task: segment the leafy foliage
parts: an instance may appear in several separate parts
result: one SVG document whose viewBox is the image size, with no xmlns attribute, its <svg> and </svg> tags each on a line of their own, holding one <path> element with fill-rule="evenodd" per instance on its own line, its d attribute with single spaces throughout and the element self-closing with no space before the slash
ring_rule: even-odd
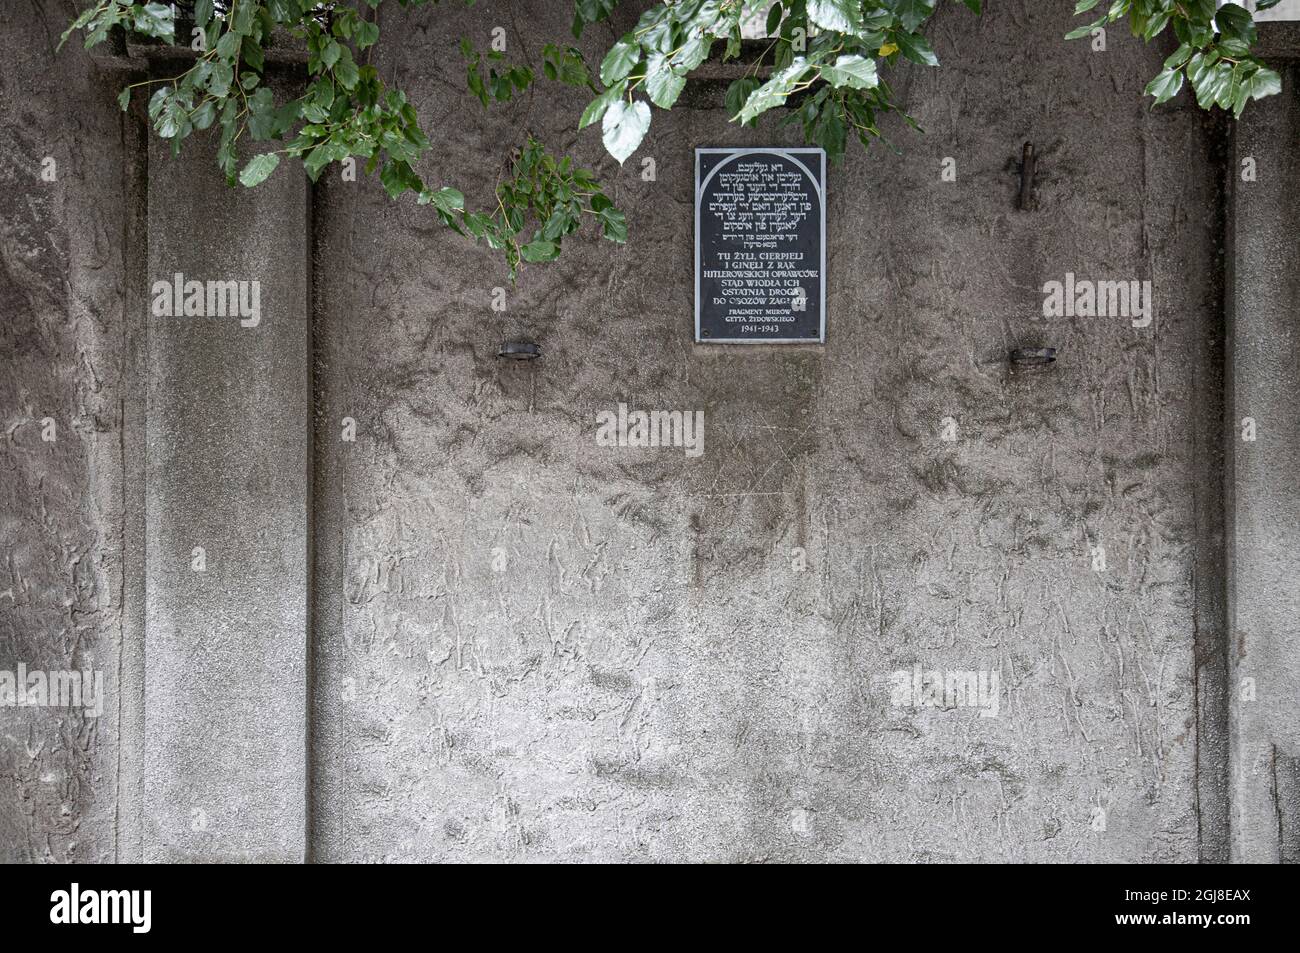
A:
<svg viewBox="0 0 1300 953">
<path fill-rule="evenodd" d="M 511 161 L 510 178 L 496 186 L 496 208 L 489 213 L 466 210 L 464 194 L 454 188 L 429 188 L 414 167 L 431 145 L 405 92 L 386 88 L 367 54 L 379 38 L 379 27 L 356 7 L 308 0 L 226 0 L 218 6 L 211 0 L 194 0 L 192 14 L 196 31 L 194 65 L 179 76 L 135 84 L 124 89 L 117 102 L 125 111 L 135 90 L 152 87 L 147 113 L 156 133 L 178 152 L 185 137 L 215 125 L 221 130 L 217 158 L 229 181 L 252 187 L 268 179 L 285 156 L 300 160 L 314 182 L 329 165 L 353 159 L 378 176 L 388 194 L 395 198 L 411 191 L 448 226 L 503 253 L 513 276 L 520 262 L 556 258 L 562 238 L 576 230 L 584 211 L 598 220 L 603 236 L 618 242 L 626 241 L 626 224 L 589 171 L 575 168 L 570 159 L 555 160 L 531 135 Z M 169 43 L 176 41 L 172 7 L 163 4 L 101 0 L 78 16 L 64 36 L 85 29 L 87 48 L 104 41 L 115 26 Z M 301 97 L 280 102 L 264 79 L 266 51 L 276 30 L 284 30 L 306 50 L 309 81 Z M 484 103 L 504 100 L 533 83 L 531 70 L 513 68 L 481 74 L 482 59 L 469 48 L 471 88 Z M 546 71 L 573 81 L 582 71 L 570 51 L 548 48 Z M 279 146 L 252 156 L 240 170 L 239 144 L 243 138 Z M 439 0 L 397 0 L 403 6 L 418 6 Z M 365 0 L 371 9 L 383 0 Z"/>
<path fill-rule="evenodd" d="M 498 206 L 493 214 L 474 213 L 464 214 L 460 225 L 445 215 L 448 224 L 478 239 L 484 239 L 491 248 L 504 250 L 513 275 L 520 262 L 549 261 L 559 256 L 561 239 L 579 229 L 584 214 L 592 216 L 606 239 L 621 243 L 627 240 L 627 228 L 624 214 L 615 208 L 590 171 L 576 167 L 569 157 L 557 158 L 547 153 L 539 141 L 530 136 L 525 145 L 513 159 L 512 177 L 497 187 Z M 521 241 L 530 228 L 530 222 L 537 223 L 528 242 Z"/>
<path fill-rule="evenodd" d="M 431 145 L 405 92 L 385 86 L 369 59 L 380 32 L 372 13 L 386 0 L 358 0 L 358 4 L 312 0 L 189 0 L 196 31 L 194 65 L 178 76 L 129 85 L 118 99 L 124 111 L 136 90 L 152 88 L 147 113 L 156 133 L 177 151 L 192 132 L 219 126 L 218 160 L 229 181 L 253 187 L 273 174 L 286 156 L 300 161 L 313 181 L 335 162 L 361 161 L 394 198 L 413 191 L 419 204 L 431 206 L 446 226 L 502 252 L 513 276 L 520 263 L 553 260 L 587 215 L 610 241 L 626 241 L 627 225 L 592 173 L 551 154 L 530 134 L 512 157 L 495 190 L 495 210 L 469 211 L 461 191 L 427 186 L 414 167 Z M 723 62 L 742 56 L 743 24 L 762 17 L 766 38 L 724 95 L 731 120 L 751 126 L 774 109 L 786 107 L 783 123 L 799 123 L 806 141 L 824 147 L 832 161 L 841 161 L 852 137 L 864 146 L 881 137 L 880 116 L 895 111 L 909 124 L 882 72 L 904 60 L 932 68 L 940 63 L 923 32 L 940 0 L 663 0 L 645 8 L 632 30 L 618 38 L 592 67 L 578 47 L 547 44 L 542 51 L 542 77 L 593 93 L 578 120 L 579 130 L 599 122 L 605 149 L 621 164 L 637 151 L 652 124 L 653 108 L 672 109 L 693 73 L 720 48 Z M 1215 0 L 1113 0 L 1103 15 L 1068 34 L 1075 39 L 1126 18 L 1134 34 L 1148 41 L 1171 29 L 1180 45 L 1146 89 L 1161 104 L 1189 83 L 1200 105 L 1242 111 L 1248 101 L 1279 92 L 1280 76 L 1251 54 L 1257 32 L 1250 13 L 1235 3 L 1216 10 Z M 104 42 L 115 28 L 168 44 L 178 42 L 172 4 L 95 0 L 63 34 L 84 31 L 87 48 Z M 468 90 L 483 106 L 510 101 L 536 86 L 535 71 L 462 41 Z M 274 35 L 289 36 L 306 51 L 308 82 L 300 97 L 279 102 L 265 79 L 266 51 Z M 572 33 L 579 40 L 587 26 L 609 20 L 622 0 L 575 0 Z M 243 139 L 271 146 L 239 166 Z M 1102 0 L 1077 0 L 1075 14 L 1092 12 Z M 440 0 L 394 0 L 401 7 L 436 5 Z M 978 15 L 982 0 L 955 0 Z M 1267 10 L 1279 0 L 1260 0 L 1256 7 Z"/>
<path fill-rule="evenodd" d="M 633 30 L 621 37 L 603 58 L 598 76 L 606 89 L 591 102 L 579 121 L 583 127 L 601 119 L 605 148 L 621 162 L 634 152 L 651 124 L 650 105 L 669 110 L 682 91 L 689 74 L 713 55 L 715 44 L 723 44 L 722 60 L 734 59 L 742 53 L 742 24 L 755 15 L 766 16 L 767 47 L 727 91 L 726 104 L 733 120 L 750 125 L 769 110 L 786 105 L 796 94 L 808 93 L 784 121 L 801 123 L 806 140 L 824 147 L 832 161 L 841 161 L 850 135 L 867 145 L 880 135 L 878 115 L 899 110 L 889 86 L 879 75 L 878 64 L 890 65 L 902 58 L 933 67 L 939 63 L 921 29 L 935 11 L 936 0 L 680 0 L 654 4 L 642 14 Z M 614 2 L 578 3 L 574 30 L 578 35 L 588 23 L 607 18 Z M 964 5 L 979 13 L 980 0 L 962 0 Z"/>
<path fill-rule="evenodd" d="M 1219 107 L 1240 116 L 1249 101 L 1276 94 L 1281 90 L 1281 76 L 1250 53 L 1258 35 L 1251 13 L 1238 3 L 1228 3 L 1216 10 L 1215 0 L 1114 0 L 1103 15 L 1067 34 L 1067 39 L 1081 38 L 1122 19 L 1127 19 L 1133 35 L 1150 41 L 1170 27 L 1180 44 L 1145 90 L 1159 104 L 1176 97 L 1186 81 L 1190 83 L 1198 103 L 1202 108 Z M 1074 13 L 1084 14 L 1098 7 L 1101 0 L 1079 0 Z M 1277 5 L 1280 0 L 1258 0 L 1256 8 L 1263 11 Z"/>
</svg>

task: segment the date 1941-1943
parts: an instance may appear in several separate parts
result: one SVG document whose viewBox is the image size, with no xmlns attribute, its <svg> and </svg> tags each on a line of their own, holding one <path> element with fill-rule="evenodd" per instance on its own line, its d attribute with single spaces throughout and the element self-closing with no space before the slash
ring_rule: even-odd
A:
<svg viewBox="0 0 1300 953">
<path fill-rule="evenodd" d="M 1155 904 L 1171 902 L 1216 903 L 1221 902 L 1248 901 L 1250 897 L 1250 890 L 1214 889 L 1193 890 L 1176 889 L 1161 891 L 1145 891 L 1125 890 L 1125 902 L 1144 902 Z"/>
</svg>

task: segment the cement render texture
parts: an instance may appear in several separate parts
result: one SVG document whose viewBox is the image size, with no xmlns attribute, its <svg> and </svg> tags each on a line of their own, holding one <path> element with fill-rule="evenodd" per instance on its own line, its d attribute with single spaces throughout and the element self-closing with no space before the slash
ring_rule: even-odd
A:
<svg viewBox="0 0 1300 953">
<path fill-rule="evenodd" d="M 125 237 L 129 216 L 124 178 L 127 163 L 116 96 L 75 46 L 54 60 L 63 5 L 0 4 L 0 43 L 6 64 L 0 78 L 0 671 L 90 669 L 104 673 L 107 702 L 103 716 L 91 718 L 78 709 L 0 708 L 0 862 L 91 862 L 115 859 L 118 845 L 120 682 L 123 614 L 122 410 L 125 343 Z M 52 441 L 42 440 L 47 418 L 53 424 Z"/>
<path fill-rule="evenodd" d="M 1294 605 L 1294 381 L 1286 363 L 1294 287 L 1278 250 L 1294 232 L 1293 110 L 1280 97 L 1233 133 L 1185 97 L 1153 111 L 1140 94 L 1167 52 L 1113 31 L 1106 53 L 1060 39 L 1073 24 L 1067 4 L 997 3 L 982 18 L 945 4 L 930 31 L 944 68 L 900 67 L 890 78 L 926 135 L 885 122 L 901 153 L 856 150 L 828 175 L 828 342 L 823 348 L 693 345 L 693 147 L 800 143 L 793 129 L 728 125 L 719 88 L 692 85 L 688 108 L 656 112 L 647 142 L 622 171 L 576 123 L 586 97 L 554 85 L 484 113 L 465 91 L 461 36 L 484 48 L 501 25 L 514 58 L 569 39 L 570 5 L 538 1 L 384 11 L 375 62 L 385 80 L 409 91 L 435 144 L 419 170 L 483 207 L 525 129 L 597 167 L 632 224 L 628 246 L 570 237 L 563 259 L 510 281 L 499 258 L 442 229 L 428 209 L 388 200 L 377 182 L 327 176 L 311 190 L 287 163 L 253 193 L 227 191 L 199 139 L 174 161 L 113 101 L 125 74 L 72 48 L 52 53 L 71 6 L 0 7 L 0 45 L 28 79 L 0 95 L 0 344 L 0 667 L 105 667 L 111 701 L 98 721 L 60 710 L 0 709 L 0 860 L 1159 861 L 1294 859 L 1297 846 Z M 148 283 L 171 274 L 262 281 L 263 325 L 149 318 Z M 1153 281 L 1155 320 L 1144 329 L 1122 317 L 1043 320 L 1041 287 L 1066 276 Z M 705 412 L 705 454 L 597 447 L 594 416 L 617 407 Z M 999 714 L 891 705 L 890 675 L 913 669 L 997 672 Z M 1242 149 L 1278 173 L 1260 193 L 1222 187 Z M 1024 142 L 1038 146 L 1037 211 L 1015 210 Z M 1012 371 L 1009 348 L 1044 344 L 1061 350 L 1048 371 Z M 499 343 L 538 340 L 545 357 L 528 365 L 497 361 Z M 631 25 L 623 15 L 581 40 L 590 59 Z M 1237 417 L 1261 419 L 1261 442 L 1234 446 Z M 1255 709 L 1227 697 L 1246 674 L 1259 680 Z M 38 177 L 44 155 L 60 158 L 57 184 Z M 1241 340 L 1224 352 L 1224 301 Z M 57 443 L 39 440 L 44 416 L 60 421 Z M 195 545 L 205 545 L 208 572 L 190 570 Z M 943 158 L 956 159 L 957 182 L 940 181 Z"/>
<path fill-rule="evenodd" d="M 1239 130 L 1235 141 L 1231 233 L 1233 247 L 1229 318 L 1233 343 L 1231 390 L 1232 464 L 1227 483 L 1231 493 L 1233 519 L 1230 573 L 1233 691 L 1233 859 L 1267 862 L 1300 862 L 1300 674 L 1294 662 L 1300 655 L 1300 585 L 1293 570 L 1300 547 L 1300 500 L 1295 491 L 1300 465 L 1300 421 L 1295 413 L 1300 386 L 1300 339 L 1295 320 L 1300 264 L 1292 223 L 1300 210 L 1300 167 L 1294 147 L 1298 131 L 1293 103 L 1265 102 Z M 1292 66 L 1283 79 L 1290 89 L 1298 75 Z M 1255 180 L 1241 180 L 1248 162 Z M 1246 441 L 1248 422 L 1253 423 L 1253 440 Z"/>
<path fill-rule="evenodd" d="M 146 507 L 146 674 L 144 859 L 150 860 L 302 861 L 306 850 L 306 736 L 310 426 L 310 291 L 307 184 L 303 176 L 282 175 L 257 192 L 229 189 L 203 143 L 172 161 L 168 145 L 155 138 L 150 143 L 148 282 L 175 280 L 258 282 L 258 313 L 252 316 L 159 316 L 152 306 L 149 318 Z"/>
<path fill-rule="evenodd" d="M 1164 54 L 1114 36 L 1106 54 L 1063 41 L 1069 12 L 1041 4 L 995 4 L 981 21 L 953 5 L 933 28 L 942 70 L 899 69 L 894 82 L 927 135 L 887 126 L 903 153 L 856 151 L 828 176 L 829 331 L 825 348 L 703 348 L 691 344 L 693 146 L 796 144 L 790 129 L 737 130 L 721 108 L 656 112 L 647 142 L 621 173 L 573 123 L 583 97 L 550 90 L 484 114 L 460 98 L 459 36 L 486 44 L 499 24 L 516 54 L 566 34 L 563 5 L 491 3 L 383 18 L 408 41 L 378 51 L 380 71 L 408 89 L 439 134 L 423 175 L 483 203 L 504 168 L 482 143 L 517 143 L 524 128 L 599 165 L 633 226 L 626 248 L 576 242 L 554 267 L 527 270 L 513 289 L 495 258 L 444 233 L 421 208 L 388 202 L 376 185 L 329 180 L 317 190 L 317 376 L 328 410 L 318 432 L 321 573 L 316 647 L 314 852 L 328 860 L 584 860 L 1195 861 L 1198 857 L 1195 573 L 1198 489 L 1222 492 L 1200 469 L 1211 465 L 1197 382 L 1217 378 L 1219 187 L 1213 126 L 1188 102 L 1150 112 L 1140 93 Z M 1156 322 L 1140 330 L 1123 318 L 1042 321 L 1042 284 L 1065 276 L 1153 280 Z M 633 408 L 705 411 L 706 453 L 597 448 L 594 415 L 623 401 Z M 919 664 L 927 670 L 995 670 L 1002 686 L 1000 715 L 891 706 L 889 674 Z M 1017 213 L 1015 159 L 1028 139 L 1040 148 L 1039 212 Z M 1011 373 L 1006 352 L 1023 343 L 1059 346 L 1062 360 L 1046 374 Z M 537 339 L 543 360 L 518 367 L 493 358 L 500 341 Z M 630 25 L 620 20 L 583 40 L 591 53 Z M 343 415 L 359 422 L 355 445 L 337 439 Z M 939 182 L 942 157 L 957 159 L 958 183 Z M 493 286 L 506 288 L 508 310 L 491 311 Z M 657 181 L 642 181 L 640 157 L 655 158 Z M 945 417 L 957 422 L 957 442 L 940 441 Z M 1101 545 L 1109 568 L 1093 572 L 1091 548 Z"/>
</svg>

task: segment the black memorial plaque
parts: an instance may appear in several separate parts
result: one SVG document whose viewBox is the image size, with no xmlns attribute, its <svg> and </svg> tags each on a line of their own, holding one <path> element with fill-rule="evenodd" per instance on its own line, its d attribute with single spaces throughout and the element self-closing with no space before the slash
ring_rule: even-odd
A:
<svg viewBox="0 0 1300 953">
<path fill-rule="evenodd" d="M 696 153 L 696 341 L 704 343 L 825 343 L 825 151 L 819 148 L 697 148 Z"/>
</svg>

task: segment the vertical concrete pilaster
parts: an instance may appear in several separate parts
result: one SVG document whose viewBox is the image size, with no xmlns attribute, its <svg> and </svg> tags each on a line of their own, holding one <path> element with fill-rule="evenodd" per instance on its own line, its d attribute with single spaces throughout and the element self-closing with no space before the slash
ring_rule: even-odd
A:
<svg viewBox="0 0 1300 953">
<path fill-rule="evenodd" d="M 1300 250 L 1294 226 L 1300 218 L 1300 108 L 1294 99 L 1296 68 L 1284 69 L 1284 95 L 1251 104 L 1234 128 L 1228 231 L 1228 461 L 1225 493 L 1228 517 L 1228 603 L 1229 609 L 1231 857 L 1234 862 L 1279 862 L 1295 839 L 1300 810 L 1295 779 L 1300 756 L 1300 534 Z"/>
<path fill-rule="evenodd" d="M 307 650 L 309 626 L 310 366 L 309 189 L 300 167 L 288 164 L 255 190 L 227 187 L 214 162 L 215 138 L 195 136 L 176 159 L 157 137 L 150 137 L 147 253 L 149 290 L 147 368 L 145 528 L 146 592 L 143 858 L 147 861 L 301 861 L 306 853 Z M 209 313 L 233 286 L 247 307 L 240 316 Z M 181 296 L 168 316 L 160 301 L 179 280 Z M 202 315 L 196 299 L 185 305 L 197 287 L 202 282 Z"/>
</svg>

